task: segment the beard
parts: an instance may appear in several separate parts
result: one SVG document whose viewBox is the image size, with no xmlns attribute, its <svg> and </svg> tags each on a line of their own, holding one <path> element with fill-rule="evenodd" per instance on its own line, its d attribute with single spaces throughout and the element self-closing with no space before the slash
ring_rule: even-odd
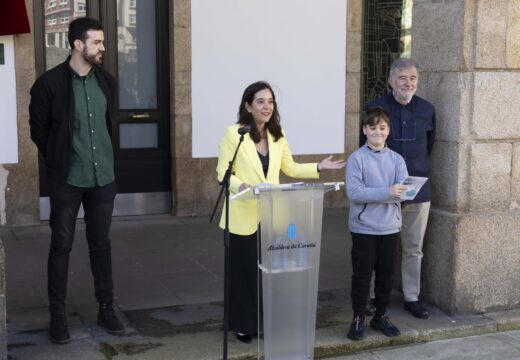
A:
<svg viewBox="0 0 520 360">
<path fill-rule="evenodd" d="M 85 61 L 91 65 L 101 65 L 102 63 L 102 58 L 101 56 L 98 60 L 97 56 L 102 53 L 99 52 L 95 54 L 89 54 L 86 47 L 85 47 L 82 53 L 82 55 Z"/>
</svg>

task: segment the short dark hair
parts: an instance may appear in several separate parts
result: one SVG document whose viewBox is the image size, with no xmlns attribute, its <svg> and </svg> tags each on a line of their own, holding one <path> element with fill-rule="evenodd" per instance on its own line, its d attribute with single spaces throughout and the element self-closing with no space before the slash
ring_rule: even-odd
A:
<svg viewBox="0 0 520 360">
<path fill-rule="evenodd" d="M 265 129 L 269 131 L 277 142 L 283 135 L 280 123 L 280 116 L 277 107 L 276 98 L 273 90 L 269 83 L 265 81 L 258 81 L 248 86 L 244 92 L 239 107 L 237 124 L 246 125 L 251 127 L 250 135 L 253 141 L 256 143 L 260 142 L 261 138 L 251 113 L 246 110 L 246 103 L 250 105 L 252 104 L 256 93 L 267 88 L 271 92 L 273 99 L 274 109 L 270 119 L 265 125 Z"/>
<path fill-rule="evenodd" d="M 72 21 L 69 25 L 68 36 L 68 40 L 70 45 L 73 50 L 74 46 L 74 41 L 78 39 L 84 43 L 86 42 L 87 38 L 87 32 L 90 30 L 98 30 L 103 31 L 103 27 L 99 21 L 95 19 L 86 17 L 80 17 Z"/>
<path fill-rule="evenodd" d="M 388 112 L 384 109 L 380 107 L 376 107 L 366 111 L 366 115 L 363 121 L 363 126 L 374 126 L 380 123 L 381 122 L 385 122 L 390 128 L 390 116 Z"/>
</svg>

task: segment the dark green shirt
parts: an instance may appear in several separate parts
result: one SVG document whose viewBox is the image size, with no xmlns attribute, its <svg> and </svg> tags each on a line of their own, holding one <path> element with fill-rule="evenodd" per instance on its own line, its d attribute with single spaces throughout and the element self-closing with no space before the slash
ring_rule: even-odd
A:
<svg viewBox="0 0 520 360">
<path fill-rule="evenodd" d="M 114 162 L 112 145 L 106 123 L 107 100 L 97 81 L 95 74 L 95 67 L 84 77 L 79 76 L 76 72 L 71 69 L 75 109 L 73 128 L 71 163 L 67 181 L 70 185 L 81 187 L 87 187 L 104 186 L 114 181 Z"/>
</svg>

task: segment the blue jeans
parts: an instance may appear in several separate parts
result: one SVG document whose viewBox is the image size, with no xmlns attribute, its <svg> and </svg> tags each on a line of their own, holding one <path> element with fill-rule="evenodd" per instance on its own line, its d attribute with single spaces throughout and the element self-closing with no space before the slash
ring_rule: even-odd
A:
<svg viewBox="0 0 520 360">
<path fill-rule="evenodd" d="M 86 188 L 75 187 L 49 178 L 49 187 L 51 211 L 50 218 L 50 226 L 52 231 L 50 248 L 48 260 L 48 293 L 51 312 L 65 312 L 66 293 L 68 276 L 69 258 L 73 243 L 76 221 L 80 205 L 83 204 L 85 215 L 86 235 L 89 251 L 91 269 L 94 279 L 95 295 L 98 302 L 111 304 L 113 300 L 113 292 L 111 250 L 110 240 L 108 236 L 111 223 L 114 201 L 117 190 L 115 182 L 100 187 Z"/>
</svg>

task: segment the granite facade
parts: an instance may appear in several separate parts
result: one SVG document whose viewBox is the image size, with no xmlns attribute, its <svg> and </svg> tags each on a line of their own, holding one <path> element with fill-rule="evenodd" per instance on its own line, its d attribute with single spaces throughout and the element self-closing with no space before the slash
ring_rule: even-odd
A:
<svg viewBox="0 0 520 360">
<path fill-rule="evenodd" d="M 425 242 L 422 292 L 425 299 L 451 313 L 482 312 L 519 306 L 519 261 L 518 252 L 520 213 L 518 204 L 520 159 L 518 153 L 519 134 L 515 105 L 518 101 L 520 82 L 516 71 L 517 45 L 520 41 L 520 33 L 516 30 L 520 12 L 520 2 L 515 0 L 447 1 L 420 0 L 414 3 L 413 22 L 419 24 L 412 27 L 412 55 L 422 66 L 421 77 L 426 77 L 428 83 L 422 90 L 437 108 L 438 136 L 432 159 L 433 204 Z M 443 48 L 432 52 L 440 44 L 446 44 Z"/>
</svg>

